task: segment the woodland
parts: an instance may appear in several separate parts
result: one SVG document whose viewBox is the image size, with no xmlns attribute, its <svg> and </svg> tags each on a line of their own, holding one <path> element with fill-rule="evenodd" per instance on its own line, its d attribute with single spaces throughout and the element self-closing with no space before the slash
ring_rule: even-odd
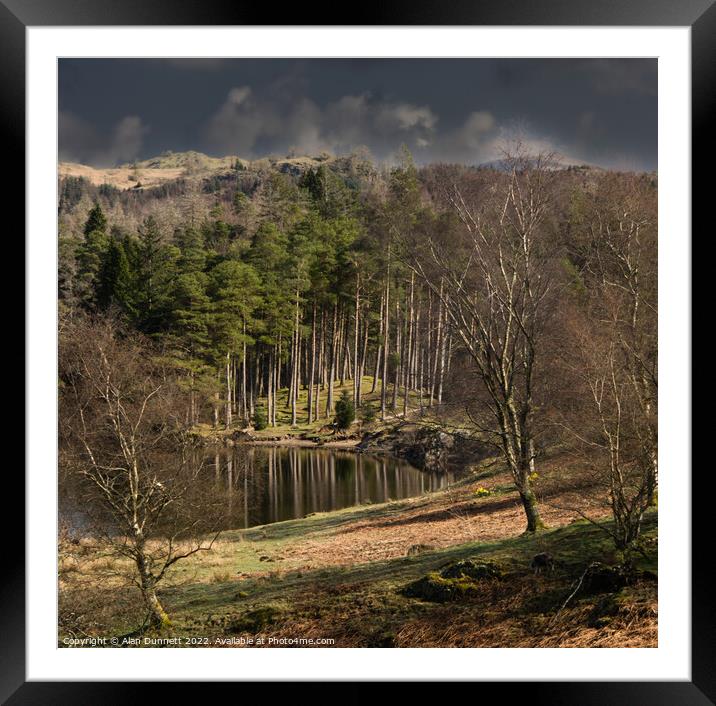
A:
<svg viewBox="0 0 716 706">
<path fill-rule="evenodd" d="M 416 164 L 405 147 L 391 164 L 377 164 L 366 154 L 223 161 L 219 167 L 196 158 L 180 175 L 156 182 L 163 158 L 127 166 L 131 188 L 69 174 L 59 175 L 58 265 L 60 494 L 89 508 L 82 531 L 60 527 L 61 638 L 100 634 L 139 635 L 149 630 L 211 635 L 212 644 L 228 635 L 325 636 L 325 620 L 335 621 L 338 646 L 655 646 L 656 635 L 657 388 L 657 175 L 569 165 L 514 143 L 491 165 Z M 196 448 L 246 443 L 361 446 L 368 438 L 426 431 L 441 439 L 468 439 L 482 450 L 458 462 L 460 480 L 443 491 L 381 505 L 365 505 L 256 528 L 219 530 L 225 493 L 197 480 L 211 470 L 196 461 Z"/>
</svg>

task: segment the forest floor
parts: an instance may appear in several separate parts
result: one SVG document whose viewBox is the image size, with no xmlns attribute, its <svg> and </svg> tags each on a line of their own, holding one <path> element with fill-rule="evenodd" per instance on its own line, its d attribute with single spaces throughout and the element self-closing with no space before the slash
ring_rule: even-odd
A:
<svg viewBox="0 0 716 706">
<path fill-rule="evenodd" d="M 536 487 L 547 529 L 534 535 L 523 535 L 524 517 L 512 480 L 499 463 L 484 461 L 465 478 L 448 488 L 411 499 L 356 507 L 253 528 L 224 532 L 210 550 L 178 563 L 159 595 L 173 621 L 172 634 L 184 638 L 203 638 L 210 646 L 289 646 L 297 640 L 314 640 L 313 645 L 344 647 L 597 647 L 657 647 L 657 511 L 648 513 L 645 520 L 646 549 L 639 557 L 639 576 L 635 581 L 614 590 L 588 590 L 587 581 L 569 598 L 592 561 L 613 565 L 620 561 L 605 530 L 581 517 L 607 518 L 585 478 L 570 459 L 557 453 L 542 461 Z M 123 573 L 116 560 L 93 558 L 91 546 L 80 547 L 86 558 L 74 566 L 75 578 L 66 585 L 65 600 L 72 604 L 72 585 L 83 587 L 77 597 L 85 605 L 116 606 L 95 629 L 104 634 L 121 634 L 137 627 L 137 596 L 105 578 Z M 472 583 L 446 601 L 405 595 L 406 586 L 428 575 L 441 582 L 433 572 L 462 559 L 497 566 L 498 576 Z M 555 570 L 536 574 L 528 566 L 534 554 L 548 552 L 555 558 Z M 125 612 L 117 612 L 123 589 Z"/>
</svg>

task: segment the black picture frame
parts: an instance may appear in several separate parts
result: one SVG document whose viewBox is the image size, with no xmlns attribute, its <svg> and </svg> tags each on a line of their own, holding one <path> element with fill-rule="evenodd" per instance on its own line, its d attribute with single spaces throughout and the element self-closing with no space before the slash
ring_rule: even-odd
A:
<svg viewBox="0 0 716 706">
<path fill-rule="evenodd" d="M 706 189 L 710 187 L 716 153 L 710 131 L 716 117 L 716 6 L 713 0 L 631 0 L 619 4 L 584 0 L 411 0 L 385 0 L 380 4 L 351 5 L 351 25 L 431 25 L 691 26 L 692 50 L 692 191 L 692 222 L 707 227 Z M 29 26 L 174 25 L 267 25 L 273 11 L 267 5 L 203 0 L 0 0 L 0 127 L 7 165 L 12 165 L 13 179 L 5 181 L 3 194 L 15 213 L 25 196 L 25 29 Z M 716 612 L 710 578 L 711 562 L 702 560 L 712 555 L 710 528 L 706 527 L 711 495 L 708 467 L 692 473 L 692 663 L 691 682 L 516 682 L 480 685 L 479 696 L 485 700 L 493 688 L 504 698 L 528 699 L 530 703 L 566 704 L 693 705 L 716 703 Z M 130 682 L 25 682 L 25 559 L 24 542 L 7 543 L 3 550 L 3 574 L 0 587 L 0 698 L 7 704 L 110 704 L 153 699 L 167 685 Z M 311 17 L 306 5 L 281 7 L 282 26 L 345 24 L 336 16 Z M 20 474 L 5 473 L 6 497 L 24 497 L 24 480 Z M 369 685 L 358 685 L 347 694 L 337 685 L 336 699 L 358 701 Z M 701 438 L 698 427 L 707 423 L 704 416 L 692 415 L 696 433 L 691 438 Z M 690 469 L 691 459 L 684 455 L 684 478 Z M 191 698 L 186 688 L 195 688 L 183 684 L 183 698 Z M 207 684 L 202 684 L 202 696 L 205 700 Z"/>
</svg>

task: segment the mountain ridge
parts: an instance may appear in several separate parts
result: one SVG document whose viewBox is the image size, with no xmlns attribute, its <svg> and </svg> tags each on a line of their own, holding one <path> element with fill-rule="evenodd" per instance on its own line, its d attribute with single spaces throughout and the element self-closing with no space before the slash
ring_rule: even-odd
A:
<svg viewBox="0 0 716 706">
<path fill-rule="evenodd" d="M 106 168 L 66 161 L 58 162 L 58 175 L 60 179 L 68 177 L 83 177 L 96 186 L 107 185 L 122 189 L 144 189 L 159 186 L 165 182 L 183 178 L 203 178 L 230 173 L 235 170 L 248 173 L 277 170 L 297 177 L 308 170 L 325 165 L 339 171 L 349 170 L 364 158 L 356 154 L 337 156 L 326 153 L 315 155 L 267 156 L 251 160 L 235 155 L 213 157 L 193 149 L 182 152 L 167 151 L 154 157 Z M 608 169 L 599 165 L 566 158 L 558 155 L 550 158 L 551 170 L 578 170 L 586 172 L 623 171 Z M 505 171 L 510 167 L 505 159 L 495 159 L 471 165 L 462 165 L 469 169 L 491 169 L 497 171 Z M 528 157 L 526 162 L 537 159 Z"/>
</svg>

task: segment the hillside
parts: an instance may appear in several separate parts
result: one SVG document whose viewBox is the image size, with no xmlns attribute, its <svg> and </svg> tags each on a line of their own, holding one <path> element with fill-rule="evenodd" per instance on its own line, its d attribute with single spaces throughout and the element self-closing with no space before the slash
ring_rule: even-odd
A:
<svg viewBox="0 0 716 706">
<path fill-rule="evenodd" d="M 325 153 L 318 155 L 299 155 L 282 157 L 270 156 L 252 160 L 233 155 L 213 157 L 197 151 L 174 152 L 169 150 L 160 155 L 143 160 L 111 167 L 99 167 L 71 162 L 59 162 L 58 167 L 58 177 L 62 180 L 69 177 L 82 178 L 95 187 L 109 186 L 124 191 L 145 191 L 179 180 L 198 183 L 220 179 L 233 179 L 240 174 L 243 180 L 261 182 L 272 173 L 281 173 L 297 178 L 309 171 L 324 166 L 347 179 L 373 181 L 382 168 L 379 164 L 372 164 L 365 155 L 357 153 L 349 155 L 335 156 Z M 597 165 L 581 163 L 559 156 L 553 156 L 547 169 L 571 174 L 573 179 L 591 183 L 609 171 Z M 472 171 L 503 172 L 508 168 L 505 159 L 497 159 L 469 167 L 461 166 L 460 170 Z M 655 182 L 657 178 L 656 172 L 648 175 Z"/>
<path fill-rule="evenodd" d="M 133 164 L 123 164 L 123 168 L 131 168 L 135 166 L 140 169 L 174 169 L 178 168 L 190 171 L 201 171 L 205 172 L 230 169 L 239 161 L 246 164 L 236 156 L 214 157 L 195 151 L 178 152 L 168 151 L 158 156 L 139 161 Z"/>
<path fill-rule="evenodd" d="M 182 167 L 146 169 L 137 174 L 137 170 L 129 166 L 113 168 L 98 168 L 82 164 L 66 162 L 60 162 L 58 166 L 58 175 L 60 179 L 68 177 L 82 177 L 95 186 L 109 185 L 118 189 L 129 189 L 138 188 L 139 183 L 144 188 L 157 186 L 165 182 L 180 178 L 186 170 Z"/>
<path fill-rule="evenodd" d="M 249 161 L 236 156 L 212 157 L 196 151 L 178 152 L 169 151 L 155 157 L 110 168 L 99 167 L 71 162 L 59 162 L 58 167 L 58 175 L 60 179 L 68 177 L 82 177 L 95 186 L 109 185 L 121 190 L 132 189 L 148 189 L 179 178 L 195 178 L 200 179 L 229 174 L 235 171 L 251 174 L 263 174 L 272 171 L 298 176 L 310 169 L 315 169 L 322 164 L 331 165 L 336 169 L 343 170 L 351 163 L 351 157 L 342 157 L 338 158 L 327 155 L 287 157 L 283 158 L 269 157 Z"/>
<path fill-rule="evenodd" d="M 311 515 L 301 519 L 224 533 L 211 551 L 177 567 L 161 595 L 173 617 L 172 637 L 181 640 L 201 635 L 205 646 L 272 646 L 285 639 L 334 640 L 335 647 L 653 647 L 657 645 L 656 513 L 650 511 L 645 522 L 646 555 L 640 557 L 636 575 L 623 586 L 586 585 L 564 604 L 590 561 L 612 563 L 616 555 L 607 535 L 596 526 L 577 518 L 590 503 L 578 489 L 581 480 L 559 455 L 546 462 L 540 488 L 550 529 L 533 537 L 523 536 L 518 496 L 505 469 L 490 463 L 453 487 L 411 499 Z M 118 588 L 107 584 L 107 576 L 122 572 L 121 561 L 106 559 L 85 538 L 80 545 L 61 544 L 60 570 L 64 611 L 80 616 L 92 606 L 112 605 Z M 128 591 L 124 607 L 105 612 L 90 633 L 121 635 L 139 622 Z M 468 567 L 474 564 L 495 567 L 497 576 L 481 581 L 436 579 L 437 573 L 451 566 Z M 537 575 L 528 567 L 533 554 L 549 551 L 557 561 L 554 571 Z M 415 595 L 424 578 L 437 582 L 446 595 Z M 68 633 L 69 625 L 62 626 L 60 645 Z M 572 489 L 563 487 L 565 474 L 570 477 Z"/>
</svg>

